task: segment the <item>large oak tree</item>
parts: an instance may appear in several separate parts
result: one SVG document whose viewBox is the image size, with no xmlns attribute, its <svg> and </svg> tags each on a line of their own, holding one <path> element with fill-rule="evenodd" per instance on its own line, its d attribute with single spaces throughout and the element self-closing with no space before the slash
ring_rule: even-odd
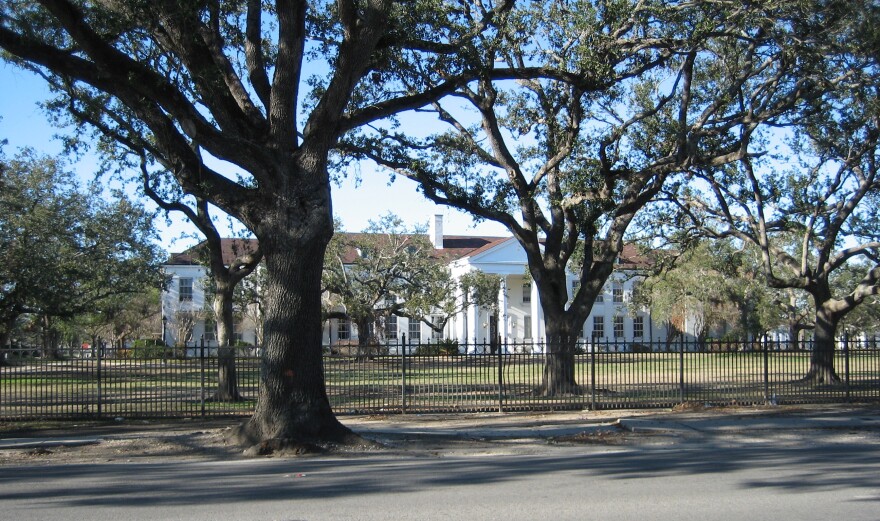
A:
<svg viewBox="0 0 880 521">
<path fill-rule="evenodd" d="M 814 344 L 806 379 L 819 383 L 838 381 L 834 366 L 835 338 L 841 320 L 867 299 L 880 292 L 880 222 L 877 209 L 880 198 L 880 173 L 878 167 L 880 136 L 880 112 L 878 108 L 878 92 L 880 44 L 876 29 L 880 15 L 880 9 L 872 3 L 822 2 L 813 15 L 792 21 L 792 27 L 812 36 L 823 57 L 816 67 L 826 72 L 815 80 L 827 91 L 791 116 L 784 133 L 778 133 L 775 142 L 788 141 L 776 154 L 763 153 L 774 143 L 772 135 L 764 143 L 755 140 L 743 160 L 723 168 L 698 169 L 693 172 L 696 181 L 669 195 L 702 233 L 715 237 L 730 237 L 755 246 L 761 252 L 761 271 L 767 283 L 773 288 L 802 290 L 811 296 L 814 310 Z M 849 277 L 850 284 L 844 288 L 839 273 L 859 271 L 859 277 Z M 798 56 L 798 60 L 807 61 L 811 56 Z"/>
<path fill-rule="evenodd" d="M 333 230 L 328 161 L 341 135 L 404 109 L 423 106 L 469 81 L 474 75 L 473 65 L 463 58 L 492 36 L 513 1 L 439 1 L 343 0 L 332 2 L 293 0 L 202 0 L 12 1 L 0 6 L 0 46 L 11 58 L 65 86 L 71 112 L 83 112 L 142 148 L 186 193 L 202 198 L 240 221 L 258 238 L 266 266 L 267 298 L 260 394 L 254 415 L 240 432 L 248 443 L 272 439 L 287 441 L 345 441 L 351 434 L 333 415 L 327 398 L 321 359 L 321 271 L 324 252 Z M 407 79 L 406 85 L 391 80 L 410 74 L 399 62 L 402 55 L 434 73 Z"/>
<path fill-rule="evenodd" d="M 824 83 L 809 53 L 813 36 L 788 20 L 813 16 L 814 2 L 777 0 L 755 2 L 649 1 L 537 1 L 513 13 L 496 44 L 483 46 L 475 60 L 487 64 L 476 81 L 460 85 L 452 95 L 417 113 L 430 118 L 446 130 L 428 134 L 387 126 L 349 138 L 345 143 L 350 154 L 369 158 L 417 182 L 429 199 L 504 225 L 525 250 L 531 278 L 535 281 L 544 315 L 548 354 L 541 391 L 547 395 L 578 392 L 574 360 L 576 339 L 622 249 L 631 223 L 672 174 L 727 164 L 745 156 L 751 136 L 760 125 L 774 123 Z M 493 74 L 493 67 L 540 71 L 511 81 Z M 567 280 L 573 272 L 580 288 L 570 298 Z M 413 67 L 414 73 L 430 74 L 430 67 Z M 805 60 L 792 59 L 801 52 Z"/>
</svg>

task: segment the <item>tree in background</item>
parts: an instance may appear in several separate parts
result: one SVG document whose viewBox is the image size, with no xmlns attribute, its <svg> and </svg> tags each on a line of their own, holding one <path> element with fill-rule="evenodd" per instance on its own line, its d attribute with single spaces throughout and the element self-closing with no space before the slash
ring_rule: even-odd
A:
<svg viewBox="0 0 880 521">
<path fill-rule="evenodd" d="M 171 202 L 146 183 L 143 190 L 165 211 L 182 213 L 205 236 L 205 240 L 192 250 L 198 260 L 208 268 L 209 278 L 206 282 L 208 289 L 205 294 L 211 296 L 211 308 L 206 314 L 213 317 L 216 325 L 216 337 L 218 344 L 218 387 L 211 399 L 219 401 L 239 401 L 243 399 L 239 391 L 235 359 L 235 350 L 232 340 L 235 321 L 235 291 L 243 279 L 252 274 L 262 260 L 262 252 L 256 241 L 230 239 L 225 242 L 229 247 L 224 252 L 224 242 L 210 214 L 208 203 L 203 199 L 196 197 L 192 206 L 185 203 L 183 197 L 178 197 Z M 145 180 L 150 177 L 145 174 Z"/>
<path fill-rule="evenodd" d="M 161 338 L 161 314 L 160 293 L 158 288 L 144 288 L 138 293 L 115 297 L 106 300 L 98 305 L 95 313 L 91 313 L 85 316 L 82 321 L 87 324 L 96 324 L 95 335 L 108 339 L 116 352 L 122 352 L 132 343 L 137 340 L 148 341 Z"/>
<path fill-rule="evenodd" d="M 504 225 L 524 249 L 544 314 L 548 349 L 541 392 L 546 395 L 578 393 L 574 362 L 576 340 L 622 249 L 631 222 L 672 174 L 730 163 L 744 157 L 752 135 L 761 124 L 778 124 L 787 112 L 808 97 L 819 95 L 825 85 L 822 55 L 812 34 L 790 21 L 792 17 L 814 17 L 811 2 L 773 0 L 747 4 L 716 2 L 569 1 L 533 2 L 514 11 L 492 44 L 477 48 L 471 59 L 481 68 L 475 81 L 459 84 L 453 94 L 417 112 L 434 119 L 420 128 L 433 129 L 442 124 L 446 130 L 434 133 L 398 128 L 396 122 L 347 137 L 344 148 L 355 157 L 365 157 L 417 182 L 428 199 Z M 409 82 L 417 84 L 435 69 L 413 60 Z M 575 263 L 580 290 L 570 299 L 567 280 Z M 517 75 L 498 74 L 511 68 L 520 71 Z"/>
<path fill-rule="evenodd" d="M 26 314 L 39 317 L 47 333 L 53 331 L 54 319 L 69 319 L 97 311 L 120 299 L 133 298 L 147 287 L 158 288 L 163 280 L 160 269 L 162 253 L 156 244 L 152 218 L 145 210 L 119 194 L 106 195 L 95 185 L 84 191 L 58 161 L 26 149 L 10 160 L 0 159 L 0 305 L 0 345 L 6 346 L 19 318 Z"/>
<path fill-rule="evenodd" d="M 353 1 L 258 0 L 181 2 L 170 0 L 85 3 L 68 0 L 4 3 L 0 10 L 0 45 L 16 62 L 48 78 L 61 97 L 56 105 L 80 120 L 95 124 L 107 149 L 126 142 L 148 151 L 152 183 L 177 183 L 183 192 L 205 200 L 244 224 L 259 241 L 266 267 L 265 337 L 259 399 L 253 416 L 238 432 L 241 442 L 252 444 L 274 439 L 273 446 L 355 439 L 333 416 L 326 393 L 321 356 L 321 274 L 325 249 L 333 233 L 328 163 L 341 135 L 403 110 L 424 106 L 474 78 L 476 72 L 466 58 L 492 39 L 513 1 Z M 415 60 L 428 75 L 414 76 L 402 58 Z"/>
<path fill-rule="evenodd" d="M 717 238 L 730 237 L 755 246 L 760 253 L 761 273 L 770 288 L 802 290 L 812 297 L 814 313 L 814 344 L 806 379 L 820 384 L 839 381 L 834 366 L 835 338 L 840 322 L 863 302 L 880 291 L 880 178 L 878 174 L 878 143 L 880 139 L 880 112 L 877 105 L 878 81 L 877 45 L 874 28 L 880 19 L 880 11 L 873 5 L 834 3 L 830 7 L 796 23 L 833 45 L 840 44 L 846 52 L 832 51 L 822 65 L 828 69 L 824 80 L 835 85 L 825 96 L 812 100 L 788 126 L 788 153 L 782 150 L 786 163 L 777 157 L 753 150 L 738 163 L 715 169 L 693 169 L 694 181 L 675 194 L 679 207 L 704 235 Z M 861 274 L 846 287 L 832 285 L 836 272 L 859 269 Z"/>
<path fill-rule="evenodd" d="M 446 262 L 434 248 L 422 227 L 408 228 L 398 216 L 388 214 L 373 222 L 362 232 L 348 234 L 339 229 L 330 243 L 325 261 L 323 287 L 328 293 L 326 304 L 330 311 L 327 315 L 352 320 L 358 329 L 358 342 L 361 354 L 373 354 L 364 350 L 377 348 L 383 340 L 387 340 L 385 326 L 389 317 L 402 317 L 423 323 L 439 334 L 443 332 L 447 321 L 474 298 L 483 303 L 485 294 L 492 290 L 483 288 L 485 275 L 481 273 L 470 274 L 459 281 L 453 279 Z M 499 288 L 495 287 L 491 299 L 497 303 Z M 344 307 L 344 313 L 333 313 L 332 308 Z M 459 298 L 464 293 L 470 297 Z"/>
<path fill-rule="evenodd" d="M 759 269 L 754 250 L 740 247 L 733 241 L 714 241 L 702 240 L 676 256 L 667 256 L 666 262 L 658 263 L 656 271 L 641 283 L 634 305 L 650 307 L 653 318 L 666 322 L 678 333 L 691 333 L 701 347 L 710 336 L 732 341 L 749 342 L 763 338 L 772 330 L 788 324 L 791 316 L 803 317 L 804 309 L 788 309 L 798 302 L 790 301 L 787 292 L 775 291 L 767 287 L 757 275 Z M 688 332 L 682 329 L 689 324 Z"/>
<path fill-rule="evenodd" d="M 842 319 L 838 328 L 853 337 L 862 336 L 872 342 L 872 347 L 876 347 L 877 338 L 880 333 L 880 296 L 874 295 L 868 297 Z M 858 262 L 845 267 L 837 272 L 832 278 L 831 284 L 835 293 L 843 293 L 858 285 L 868 267 Z"/>
</svg>

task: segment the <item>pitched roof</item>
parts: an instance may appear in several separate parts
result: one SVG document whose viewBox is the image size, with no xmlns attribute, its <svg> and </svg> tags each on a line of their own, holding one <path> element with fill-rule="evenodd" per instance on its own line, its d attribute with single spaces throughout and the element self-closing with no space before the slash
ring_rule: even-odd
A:
<svg viewBox="0 0 880 521">
<path fill-rule="evenodd" d="M 435 249 L 432 256 L 447 262 L 477 255 L 513 239 L 512 237 L 443 235 L 443 249 Z M 257 248 L 258 243 L 256 239 L 225 238 L 221 242 L 224 264 L 229 264 L 240 254 L 250 252 Z M 627 265 L 634 268 L 645 268 L 653 264 L 650 258 L 642 252 L 634 244 L 625 244 L 617 262 L 622 265 Z M 166 265 L 195 265 L 204 264 L 200 261 L 202 250 L 207 247 L 204 241 L 180 253 L 172 253 Z M 343 262 L 352 263 L 359 256 L 353 248 L 344 255 Z M 365 234 L 345 232 L 345 235 L 355 238 Z"/>
<path fill-rule="evenodd" d="M 625 244 L 618 259 L 618 264 L 627 265 L 632 268 L 648 268 L 654 264 L 653 260 L 647 255 L 639 249 L 639 247 L 633 244 Z"/>
<path fill-rule="evenodd" d="M 435 251 L 437 256 L 449 260 L 453 260 L 475 255 L 492 248 L 497 245 L 512 239 L 511 237 L 475 236 L 443 236 L 443 248 Z"/>
<path fill-rule="evenodd" d="M 228 265 L 232 263 L 238 256 L 252 252 L 257 248 L 259 242 L 255 239 L 225 238 L 221 240 L 222 256 L 224 264 Z M 166 265 L 199 265 L 205 263 L 201 259 L 205 258 L 207 243 L 203 241 L 198 244 L 180 253 L 172 253 Z"/>
</svg>

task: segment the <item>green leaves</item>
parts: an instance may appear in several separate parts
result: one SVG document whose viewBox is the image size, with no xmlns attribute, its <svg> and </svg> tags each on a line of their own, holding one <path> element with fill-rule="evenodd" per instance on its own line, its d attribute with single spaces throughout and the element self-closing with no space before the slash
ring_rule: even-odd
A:
<svg viewBox="0 0 880 521">
<path fill-rule="evenodd" d="M 118 194 L 109 199 L 95 187 L 83 191 L 57 160 L 39 156 L 31 150 L 24 150 L 11 160 L 4 161 L 0 194 L 0 270 L 2 285 L 0 296 L 0 327 L 7 327 L 23 313 L 60 317 L 68 317 L 89 311 L 107 299 L 116 295 L 140 292 L 146 287 L 159 287 L 162 280 L 159 268 L 163 253 L 156 245 L 151 216 L 139 206 Z"/>
<path fill-rule="evenodd" d="M 338 229 L 328 247 L 322 279 L 323 288 L 328 293 L 329 307 L 342 306 L 349 317 L 358 323 L 383 323 L 380 319 L 390 315 L 407 316 L 414 320 L 422 320 L 455 299 L 454 284 L 443 260 L 436 258 L 434 249 L 421 227 L 407 228 L 397 215 L 387 214 L 376 221 L 371 221 L 370 226 L 361 233 L 346 233 Z"/>
</svg>

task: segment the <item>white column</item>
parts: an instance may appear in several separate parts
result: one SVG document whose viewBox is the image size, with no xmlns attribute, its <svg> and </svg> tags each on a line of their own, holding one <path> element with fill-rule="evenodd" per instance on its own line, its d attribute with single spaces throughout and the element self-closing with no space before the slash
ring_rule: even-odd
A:
<svg viewBox="0 0 880 521">
<path fill-rule="evenodd" d="M 463 290 L 459 288 L 456 293 L 456 300 L 462 311 L 457 313 L 454 328 L 455 326 L 455 339 L 461 344 L 466 344 L 468 341 L 468 326 L 469 322 L 468 311 L 464 307 L 466 303 L 466 296 Z"/>
<path fill-rule="evenodd" d="M 509 335 L 508 313 L 507 284 L 507 276 L 502 276 L 500 286 L 498 298 L 499 314 L 499 334 L 501 338 L 502 345 L 507 339 Z"/>
<path fill-rule="evenodd" d="M 475 346 L 478 340 L 478 334 L 480 325 L 479 322 L 479 310 L 477 304 L 471 304 L 467 310 L 467 329 L 466 333 L 469 352 L 475 352 Z"/>
</svg>

